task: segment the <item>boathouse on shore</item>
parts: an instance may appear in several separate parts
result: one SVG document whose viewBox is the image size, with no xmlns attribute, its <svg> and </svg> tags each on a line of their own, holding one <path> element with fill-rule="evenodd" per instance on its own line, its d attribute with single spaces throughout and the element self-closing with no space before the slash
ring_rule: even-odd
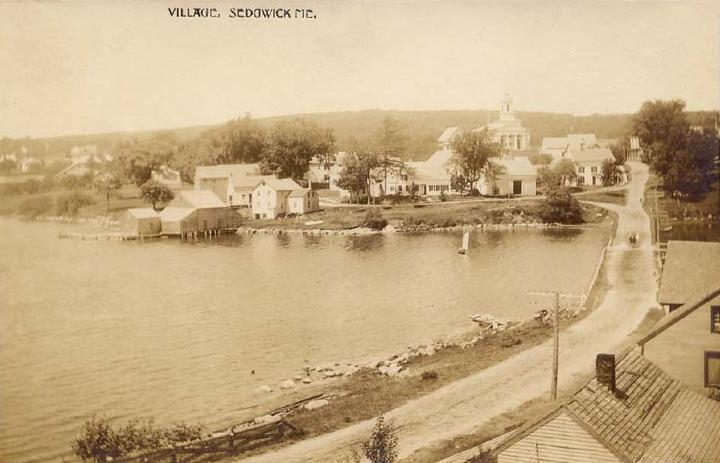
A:
<svg viewBox="0 0 720 463">
<path fill-rule="evenodd" d="M 162 233 L 168 235 L 183 235 L 195 233 L 215 232 L 239 227 L 242 217 L 219 199 L 216 194 L 208 190 L 180 191 L 176 196 L 160 214 L 162 226 Z"/>
<path fill-rule="evenodd" d="M 160 216 L 153 208 L 130 208 L 119 218 L 121 228 L 139 237 L 148 236 L 156 236 L 160 234 L 162 229 Z"/>
</svg>

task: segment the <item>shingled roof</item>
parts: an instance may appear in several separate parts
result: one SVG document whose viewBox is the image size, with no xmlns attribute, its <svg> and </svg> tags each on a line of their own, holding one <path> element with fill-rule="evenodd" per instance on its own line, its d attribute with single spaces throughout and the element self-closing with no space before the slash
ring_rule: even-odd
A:
<svg viewBox="0 0 720 463">
<path fill-rule="evenodd" d="M 657 300 L 662 304 L 684 304 L 704 295 L 715 289 L 720 281 L 720 243 L 688 241 L 669 241 Z"/>
<path fill-rule="evenodd" d="M 673 462 L 716 463 L 720 450 L 720 403 L 693 392 L 665 373 L 637 351 L 631 350 L 621 357 L 616 366 L 616 392 L 614 393 L 595 379 L 591 380 L 554 414 L 564 411 L 574 418 L 601 443 L 625 461 L 642 463 Z M 537 423 L 514 435 L 495 451 L 501 452 L 522 439 L 538 428 Z"/>
</svg>

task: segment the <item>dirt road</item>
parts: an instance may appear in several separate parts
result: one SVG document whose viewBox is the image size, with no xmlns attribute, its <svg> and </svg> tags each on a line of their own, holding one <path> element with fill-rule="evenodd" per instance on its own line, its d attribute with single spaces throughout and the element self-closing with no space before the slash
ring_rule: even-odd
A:
<svg viewBox="0 0 720 463">
<path fill-rule="evenodd" d="M 627 206 L 601 205 L 618 212 L 618 228 L 612 244 L 608 249 L 606 260 L 609 288 L 599 308 L 561 333 L 559 388 L 566 388 L 577 378 L 593 372 L 595 354 L 617 350 L 640 323 L 650 309 L 657 306 L 657 269 L 650 236 L 650 222 L 640 202 L 648 175 L 647 165 L 631 162 L 633 179 L 629 186 Z M 552 347 L 552 341 L 548 341 L 470 377 L 465 378 L 395 409 L 388 413 L 400 426 L 399 445 L 402 458 L 411 455 L 414 451 L 457 436 L 471 433 L 492 418 L 517 407 L 528 400 L 548 394 Z M 324 462 L 341 461 L 352 444 L 368 435 L 374 421 L 368 420 L 337 431 L 300 442 L 277 451 L 241 460 L 246 463 L 273 462 Z M 631 232 L 640 234 L 639 246 L 633 248 L 627 242 L 627 237 Z"/>
</svg>

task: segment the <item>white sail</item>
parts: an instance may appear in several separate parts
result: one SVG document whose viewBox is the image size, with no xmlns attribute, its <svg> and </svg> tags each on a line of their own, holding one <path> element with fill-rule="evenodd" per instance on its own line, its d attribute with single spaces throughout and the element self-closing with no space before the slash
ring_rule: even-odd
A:
<svg viewBox="0 0 720 463">
<path fill-rule="evenodd" d="M 466 251 L 469 249 L 469 238 L 470 232 L 466 230 L 464 233 L 463 238 L 462 249 Z"/>
</svg>

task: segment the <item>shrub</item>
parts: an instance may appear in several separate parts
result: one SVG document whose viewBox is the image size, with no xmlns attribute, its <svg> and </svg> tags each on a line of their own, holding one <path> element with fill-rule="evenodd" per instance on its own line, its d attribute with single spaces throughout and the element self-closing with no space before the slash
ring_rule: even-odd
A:
<svg viewBox="0 0 720 463">
<path fill-rule="evenodd" d="M 426 371 L 421 374 L 421 379 L 424 380 L 436 380 L 438 377 L 438 373 L 434 371 Z"/>
<path fill-rule="evenodd" d="M 578 201 L 564 188 L 550 189 L 540 207 L 539 214 L 541 219 L 546 223 L 575 224 L 583 223 L 582 209 Z"/>
<path fill-rule="evenodd" d="M 372 430 L 369 439 L 363 442 L 361 446 L 366 458 L 372 463 L 393 463 L 397 458 L 398 454 L 397 445 L 398 443 L 397 430 L 393 420 L 385 421 L 384 417 L 380 416 L 377 420 Z"/>
<path fill-rule="evenodd" d="M 117 458 L 123 454 L 118 434 L 112 429 L 111 422 L 108 418 L 97 418 L 94 416 L 85 422 L 80 436 L 75 438 L 72 447 L 74 453 L 84 461 L 105 462 L 108 457 Z"/>
<path fill-rule="evenodd" d="M 387 226 L 388 222 L 382 215 L 382 213 L 377 209 L 369 209 L 365 217 L 363 222 L 363 226 L 370 228 L 373 230 L 381 230 Z"/>
<path fill-rule="evenodd" d="M 203 427 L 199 425 L 176 424 L 168 428 L 156 428 L 151 421 L 131 420 L 117 430 L 113 429 L 111 420 L 105 417 L 98 418 L 94 416 L 84 423 L 80 436 L 75 438 L 72 444 L 73 452 L 84 461 L 106 462 L 109 457 L 113 459 L 136 452 L 151 451 L 199 439 L 202 435 Z"/>
<path fill-rule="evenodd" d="M 94 204 L 94 201 L 92 197 L 86 194 L 76 191 L 74 192 L 62 194 L 57 196 L 55 202 L 55 215 L 62 216 L 66 215 L 68 216 L 72 216 L 76 215 L 80 208 L 89 205 Z"/>
<path fill-rule="evenodd" d="M 509 348 L 522 343 L 522 341 L 519 337 L 513 336 L 504 336 L 501 342 L 501 346 L 504 348 Z"/>
<path fill-rule="evenodd" d="M 37 196 L 33 197 L 29 197 L 24 199 L 18 206 L 17 212 L 25 216 L 32 218 L 51 212 L 53 203 L 51 196 Z"/>
</svg>

